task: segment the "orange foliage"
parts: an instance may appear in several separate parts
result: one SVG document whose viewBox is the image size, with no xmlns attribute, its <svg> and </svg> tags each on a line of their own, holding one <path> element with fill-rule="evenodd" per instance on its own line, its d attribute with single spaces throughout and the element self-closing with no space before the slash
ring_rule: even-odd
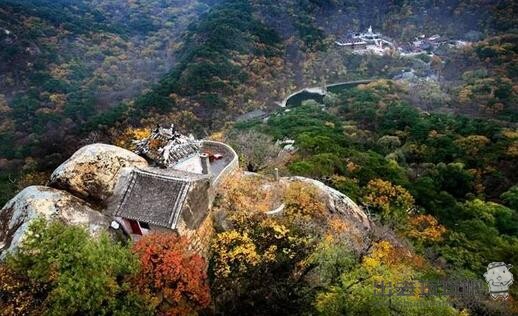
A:
<svg viewBox="0 0 518 316">
<path fill-rule="evenodd" d="M 425 264 L 425 260 L 421 257 L 414 254 L 407 249 L 393 245 L 392 243 L 386 240 L 382 240 L 376 243 L 375 243 L 369 255 L 363 258 L 362 265 L 368 269 L 372 269 L 382 265 L 393 268 L 402 267 L 422 268 Z"/>
<path fill-rule="evenodd" d="M 163 234 L 152 234 L 145 236 L 134 245 L 133 251 L 138 255 L 141 269 L 134 281 L 140 293 L 146 297 L 162 315 L 182 315 L 195 314 L 199 310 L 207 307 L 210 302 L 210 294 L 207 280 L 205 259 L 199 255 L 188 250 L 189 244 L 187 239 L 173 234 Z"/>
<path fill-rule="evenodd" d="M 314 186 L 301 182 L 294 182 L 289 184 L 284 195 L 284 200 L 286 205 L 286 209 L 288 214 L 298 215 L 311 218 L 322 218 L 326 215 L 327 207 L 321 194 Z"/>
<path fill-rule="evenodd" d="M 407 234 L 410 237 L 415 238 L 419 240 L 426 241 L 440 241 L 443 235 L 446 231 L 446 228 L 438 223 L 437 219 L 431 215 L 418 215 L 411 218 L 409 222 L 411 228 Z"/>
<path fill-rule="evenodd" d="M 400 186 L 392 184 L 391 182 L 380 179 L 372 179 L 367 186 L 363 198 L 364 202 L 371 207 L 380 211 L 383 219 L 389 219 L 398 222 L 406 220 L 407 214 L 412 212 L 414 207 L 414 198 L 407 190 Z"/>
</svg>

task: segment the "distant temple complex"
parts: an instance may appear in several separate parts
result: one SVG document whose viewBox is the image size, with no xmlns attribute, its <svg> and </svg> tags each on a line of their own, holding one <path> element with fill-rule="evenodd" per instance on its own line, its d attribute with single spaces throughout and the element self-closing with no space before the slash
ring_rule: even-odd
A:
<svg viewBox="0 0 518 316">
<path fill-rule="evenodd" d="M 370 25 L 366 33 L 360 33 L 350 34 L 334 42 L 339 46 L 351 49 L 356 52 L 368 52 L 368 51 L 380 54 L 384 54 L 387 50 L 394 47 L 393 43 L 386 38 L 383 37 L 381 33 L 375 33 Z"/>
</svg>

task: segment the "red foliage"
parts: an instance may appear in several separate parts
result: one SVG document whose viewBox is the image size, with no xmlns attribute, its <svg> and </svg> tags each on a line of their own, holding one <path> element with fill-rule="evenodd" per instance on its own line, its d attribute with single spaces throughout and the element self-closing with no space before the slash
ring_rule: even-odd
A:
<svg viewBox="0 0 518 316">
<path fill-rule="evenodd" d="M 196 310 L 202 309 L 210 305 L 210 295 L 206 271 L 206 263 L 203 257 L 193 252 L 188 250 L 188 239 L 172 234 L 162 234 L 146 235 L 135 244 L 133 250 L 139 257 L 141 270 L 135 280 L 135 284 L 140 292 L 148 297 L 162 315 L 179 315 L 194 314 Z"/>
</svg>

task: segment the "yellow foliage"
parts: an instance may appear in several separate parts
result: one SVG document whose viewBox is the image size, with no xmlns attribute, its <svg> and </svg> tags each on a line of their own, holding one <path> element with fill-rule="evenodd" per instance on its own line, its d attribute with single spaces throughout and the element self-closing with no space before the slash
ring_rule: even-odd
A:
<svg viewBox="0 0 518 316">
<path fill-rule="evenodd" d="M 405 212 L 411 211 L 414 205 L 414 199 L 408 191 L 399 185 L 393 185 L 391 182 L 380 179 L 372 179 L 367 186 L 367 194 L 363 198 L 365 203 L 366 203 L 372 207 L 378 208 L 386 213 L 393 213 L 395 207 Z"/>
<path fill-rule="evenodd" d="M 133 151 L 134 147 L 133 141 L 137 140 L 141 140 L 150 136 L 151 134 L 151 130 L 147 128 L 135 128 L 127 127 L 122 133 L 118 135 L 114 141 L 114 145 L 122 147 Z"/>
<path fill-rule="evenodd" d="M 315 187 L 302 182 L 293 182 L 288 186 L 284 195 L 284 200 L 286 207 L 287 215 L 299 215 L 311 218 L 321 218 L 325 216 L 327 208 L 322 196 Z"/>
<path fill-rule="evenodd" d="M 515 141 L 509 145 L 506 151 L 506 155 L 507 155 L 513 158 L 518 158 L 518 141 Z"/>
<path fill-rule="evenodd" d="M 275 202 L 276 194 L 282 194 L 283 188 L 277 186 L 277 183 L 270 183 L 267 179 L 251 176 L 245 176 L 241 174 L 236 174 L 232 177 L 229 177 L 222 183 L 219 207 L 231 211 L 254 212 L 266 212 L 274 208 Z"/>
<path fill-rule="evenodd" d="M 54 104 L 56 109 L 61 110 L 62 110 L 65 104 L 66 100 L 66 95 L 64 94 L 54 93 L 49 96 L 49 100 Z"/>
<path fill-rule="evenodd" d="M 220 131 L 221 132 L 216 132 L 212 133 L 209 137 L 209 139 L 216 141 L 223 141 L 224 139 L 224 133 Z"/>
<path fill-rule="evenodd" d="M 475 155 L 479 153 L 481 149 L 485 147 L 486 145 L 490 143 L 490 140 L 486 137 L 482 135 L 470 135 L 466 137 L 463 137 L 455 141 L 456 146 L 457 145 L 467 153 L 465 154 L 471 155 Z"/>
<path fill-rule="evenodd" d="M 458 98 L 461 104 L 466 104 L 472 100 L 473 94 L 470 88 L 468 87 L 464 87 L 459 91 L 458 96 Z"/>
<path fill-rule="evenodd" d="M 335 126 L 336 125 L 332 122 L 327 121 L 323 124 L 327 127 L 334 128 Z"/>
<path fill-rule="evenodd" d="M 518 140 L 518 129 L 507 129 L 507 128 L 502 130 L 502 135 L 507 138 L 509 139 Z"/>
<path fill-rule="evenodd" d="M 360 167 L 360 166 L 351 161 L 347 163 L 347 168 L 348 172 L 353 173 L 361 168 Z"/>
<path fill-rule="evenodd" d="M 231 231 L 221 233 L 216 236 L 212 249 L 216 254 L 214 262 L 214 269 L 216 277 L 224 278 L 228 277 L 231 273 L 233 269 L 238 271 L 240 274 L 246 272 L 248 266 L 254 266 L 260 262 L 260 256 L 257 252 L 256 246 L 247 234 L 247 233 L 240 234 L 238 231 L 233 230 Z M 270 259 L 270 254 L 267 255 Z"/>
<path fill-rule="evenodd" d="M 437 219 L 431 215 L 418 215 L 411 218 L 409 222 L 410 226 L 410 229 L 407 233 L 408 236 L 419 240 L 428 241 L 441 241 L 442 237 L 446 231 L 446 228 L 438 223 Z"/>
<path fill-rule="evenodd" d="M 242 212 L 236 212 L 231 217 L 234 229 L 217 234 L 213 240 L 211 249 L 213 254 L 212 258 L 213 262 L 215 277 L 221 281 L 226 278 L 233 278 L 243 276 L 257 265 L 275 262 L 280 258 L 285 258 L 294 259 L 299 253 L 300 249 L 305 249 L 310 242 L 310 238 L 293 235 L 288 228 L 274 219 L 257 214 L 249 214 Z"/>
<path fill-rule="evenodd" d="M 382 240 L 373 245 L 371 253 L 363 258 L 362 263 L 362 267 L 366 268 L 370 273 L 374 273 L 378 268 L 382 267 L 388 268 L 394 271 L 407 271 L 416 268 L 422 268 L 426 261 L 421 257 L 415 255 L 406 249 L 394 246 L 393 244 L 386 240 Z"/>
</svg>

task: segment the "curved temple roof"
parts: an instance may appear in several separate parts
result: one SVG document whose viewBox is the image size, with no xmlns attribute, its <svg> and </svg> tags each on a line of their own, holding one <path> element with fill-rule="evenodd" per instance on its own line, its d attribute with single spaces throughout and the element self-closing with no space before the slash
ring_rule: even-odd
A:
<svg viewBox="0 0 518 316">
<path fill-rule="evenodd" d="M 121 217 L 140 221 L 171 229 L 175 229 L 178 222 L 178 219 L 188 200 L 191 189 L 198 181 L 209 181 L 209 177 L 205 175 L 200 175 L 178 171 L 170 170 L 166 172 L 156 173 L 150 171 L 139 169 L 134 169 L 131 173 L 128 186 L 125 191 L 122 199 L 116 210 L 115 215 Z"/>
</svg>

